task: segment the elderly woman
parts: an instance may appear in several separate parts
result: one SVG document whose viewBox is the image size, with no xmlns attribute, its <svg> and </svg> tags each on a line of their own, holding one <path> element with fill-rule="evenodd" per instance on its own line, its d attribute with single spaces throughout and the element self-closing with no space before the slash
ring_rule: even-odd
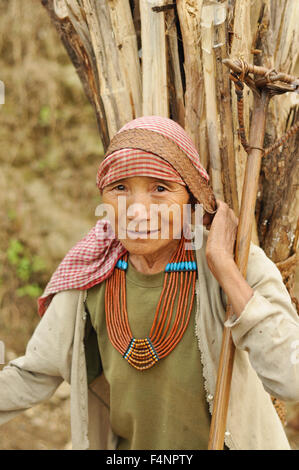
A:
<svg viewBox="0 0 299 470">
<path fill-rule="evenodd" d="M 228 449 L 290 449 L 281 423 L 273 406 L 270 395 L 286 400 L 299 401 L 299 365 L 292 355 L 299 338 L 298 318 L 278 270 L 259 247 L 251 245 L 246 281 L 235 265 L 233 253 L 238 220 L 226 204 L 215 200 L 195 147 L 183 129 L 170 119 L 147 115 L 129 122 L 113 138 L 98 172 L 97 182 L 107 214 L 66 256 L 52 277 L 39 301 L 39 312 L 42 318 L 29 342 L 25 355 L 9 363 L 0 374 L 0 424 L 22 411 L 50 397 L 64 379 L 71 384 L 71 417 L 73 449 L 207 449 L 226 303 L 232 303 L 234 315 L 227 323 L 231 328 L 236 350 L 225 442 Z M 194 217 L 199 203 L 204 209 L 203 227 L 201 221 Z M 192 224 L 185 216 L 184 208 L 192 206 Z"/>
</svg>

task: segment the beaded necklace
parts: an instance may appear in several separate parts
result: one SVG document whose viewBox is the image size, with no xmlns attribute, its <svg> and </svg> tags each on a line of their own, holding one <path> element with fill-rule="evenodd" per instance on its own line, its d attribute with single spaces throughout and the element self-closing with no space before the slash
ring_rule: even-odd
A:
<svg viewBox="0 0 299 470">
<path fill-rule="evenodd" d="M 126 271 L 128 264 L 128 254 L 118 261 L 112 275 L 106 280 L 105 299 L 106 322 L 108 335 L 112 344 L 128 363 L 138 370 L 144 370 L 150 368 L 172 351 L 181 339 L 188 325 L 193 305 L 195 293 L 195 285 L 197 273 L 197 267 L 192 250 L 185 250 L 184 245 L 186 241 L 182 236 L 177 250 L 165 269 L 164 283 L 159 301 L 157 306 L 153 323 L 150 333 L 146 338 L 137 339 L 133 335 L 129 324 L 126 303 Z M 170 329 L 171 320 L 174 315 L 174 303 L 178 293 L 178 302 L 173 323 Z M 188 303 L 190 288 L 192 297 Z"/>
</svg>

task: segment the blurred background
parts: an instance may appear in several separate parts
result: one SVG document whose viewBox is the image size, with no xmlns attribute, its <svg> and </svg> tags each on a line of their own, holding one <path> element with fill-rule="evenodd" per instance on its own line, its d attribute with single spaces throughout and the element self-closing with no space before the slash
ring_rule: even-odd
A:
<svg viewBox="0 0 299 470">
<path fill-rule="evenodd" d="M 39 0 L 1 0 L 0 5 L 0 79 L 5 85 L 5 104 L 0 107 L 0 166 L 0 218 L 1 222 L 0 243 L 0 340 L 5 343 L 5 362 L 23 354 L 27 343 L 39 320 L 36 299 L 42 292 L 51 275 L 68 250 L 90 230 L 96 222 L 94 212 L 100 198 L 96 185 L 96 171 L 103 155 L 103 151 L 93 110 L 87 101 L 76 73 L 45 10 Z M 0 428 L 0 449 L 61 449 L 68 445 L 70 439 L 69 424 L 69 387 L 64 383 L 49 402 L 26 412 Z"/>
<path fill-rule="evenodd" d="M 39 320 L 37 313 L 37 297 L 41 294 L 51 275 L 68 250 L 96 224 L 95 209 L 100 200 L 95 182 L 97 169 L 103 155 L 103 151 L 93 110 L 85 97 L 81 84 L 57 34 L 39 0 L 2 0 L 0 4 L 0 79 L 5 85 L 5 104 L 0 106 L 0 166 L 0 218 L 1 222 L 0 243 L 0 340 L 5 343 L 5 362 L 24 354 L 27 342 Z M 0 427 L 0 449 L 71 449 L 69 418 L 69 385 L 63 384 L 49 401 L 23 413 L 13 420 Z M 287 432 L 293 447 L 299 449 L 299 406 L 287 404 Z"/>
</svg>

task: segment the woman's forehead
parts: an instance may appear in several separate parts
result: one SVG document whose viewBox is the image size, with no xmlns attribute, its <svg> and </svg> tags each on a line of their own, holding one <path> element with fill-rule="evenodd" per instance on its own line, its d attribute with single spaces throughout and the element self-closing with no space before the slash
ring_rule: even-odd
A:
<svg viewBox="0 0 299 470">
<path fill-rule="evenodd" d="M 125 183 L 133 186 L 136 185 L 149 185 L 155 183 L 159 183 L 169 185 L 177 185 L 178 183 L 159 177 L 149 176 L 133 176 L 131 177 L 126 177 L 119 179 L 115 181 L 108 186 L 111 186 L 117 184 L 123 184 Z"/>
</svg>

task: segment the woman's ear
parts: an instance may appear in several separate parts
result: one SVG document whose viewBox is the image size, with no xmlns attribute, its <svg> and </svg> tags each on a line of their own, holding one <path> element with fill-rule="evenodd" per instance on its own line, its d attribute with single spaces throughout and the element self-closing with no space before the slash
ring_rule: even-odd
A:
<svg viewBox="0 0 299 470">
<path fill-rule="evenodd" d="M 191 222 L 194 226 L 195 220 L 195 208 L 198 203 L 197 199 L 194 197 L 192 193 L 188 190 L 189 194 L 189 204 L 191 204 Z M 214 214 L 210 214 L 203 209 L 203 220 L 202 222 L 205 227 L 206 225 L 207 230 L 209 230 L 214 216 Z"/>
<path fill-rule="evenodd" d="M 205 211 L 204 212 L 203 221 L 203 225 L 206 226 L 206 229 L 209 230 L 211 226 L 213 218 L 213 215 L 215 214 L 210 214 Z"/>
</svg>

